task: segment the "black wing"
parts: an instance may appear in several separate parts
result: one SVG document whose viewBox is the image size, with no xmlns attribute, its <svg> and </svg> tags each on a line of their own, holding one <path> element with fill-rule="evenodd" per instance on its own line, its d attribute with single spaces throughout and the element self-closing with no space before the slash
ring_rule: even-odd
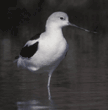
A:
<svg viewBox="0 0 108 110">
<path fill-rule="evenodd" d="M 21 56 L 26 58 L 30 58 L 31 57 L 35 54 L 38 49 L 38 43 L 40 42 L 36 42 L 35 44 L 29 46 L 27 45 L 24 47 L 22 49 L 20 53 Z"/>
</svg>

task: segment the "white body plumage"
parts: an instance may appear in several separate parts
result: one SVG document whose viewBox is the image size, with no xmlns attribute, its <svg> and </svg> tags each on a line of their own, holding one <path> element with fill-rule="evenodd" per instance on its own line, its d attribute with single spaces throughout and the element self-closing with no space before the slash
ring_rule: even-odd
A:
<svg viewBox="0 0 108 110">
<path fill-rule="evenodd" d="M 40 69 L 42 69 L 42 72 L 46 72 L 45 71 L 49 72 L 53 69 L 57 67 L 60 62 L 65 56 L 66 53 L 68 49 L 68 45 L 64 37 L 63 36 L 61 31 L 58 33 L 57 31 L 55 34 L 51 33 L 53 35 L 48 34 L 47 36 L 47 33 L 43 33 L 41 34 L 39 39 L 31 41 L 29 41 L 25 44 L 27 45 L 31 45 L 37 42 L 38 41 L 39 41 L 38 48 L 37 52 L 30 58 L 24 58 L 21 56 L 19 57 L 18 62 L 18 66 L 21 66 L 30 70 L 31 71 L 36 71 Z"/>
</svg>

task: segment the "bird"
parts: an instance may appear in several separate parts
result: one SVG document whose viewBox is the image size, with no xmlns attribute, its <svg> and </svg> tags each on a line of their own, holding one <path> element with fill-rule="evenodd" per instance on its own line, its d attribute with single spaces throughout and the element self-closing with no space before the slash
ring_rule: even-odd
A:
<svg viewBox="0 0 108 110">
<path fill-rule="evenodd" d="M 64 59 L 69 47 L 69 46 L 63 34 L 62 29 L 63 27 L 68 26 L 73 26 L 79 28 L 81 27 L 76 26 L 75 24 L 71 24 L 69 21 L 69 19 L 68 15 L 64 12 L 59 11 L 51 14 L 48 18 L 46 22 L 45 29 L 46 30 L 42 33 L 37 34 L 34 36 L 29 40 L 27 42 L 21 50 L 21 51 L 16 61 L 17 61 L 17 65 L 18 67 L 22 67 L 36 73 L 43 73 L 47 72 L 48 74 L 48 80 L 47 87 L 51 86 L 50 85 L 50 82 L 53 71 L 54 71 L 63 59 Z M 82 29 L 86 31 L 90 32 L 90 31 L 83 28 L 80 29 Z"/>
</svg>

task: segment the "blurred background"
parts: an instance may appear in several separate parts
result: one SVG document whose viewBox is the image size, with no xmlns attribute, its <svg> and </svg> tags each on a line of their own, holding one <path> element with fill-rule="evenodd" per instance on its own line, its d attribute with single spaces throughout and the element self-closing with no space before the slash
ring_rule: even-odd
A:
<svg viewBox="0 0 108 110">
<path fill-rule="evenodd" d="M 9 110 L 7 109 L 16 110 L 38 110 L 42 109 L 47 110 L 59 110 L 57 109 L 66 110 L 108 110 L 108 49 L 108 30 L 107 32 L 108 26 L 108 0 L 4 0 L 0 2 L 0 110 Z M 36 34 L 45 31 L 45 25 L 46 21 L 50 14 L 56 11 L 62 11 L 67 13 L 69 17 L 70 22 L 87 29 L 98 33 L 89 33 L 74 27 L 63 27 L 63 33 L 69 45 L 69 49 L 68 53 L 66 57 L 54 72 L 52 76 L 51 85 L 51 90 L 52 98 L 53 102 L 48 101 L 47 96 L 47 74 L 40 74 L 42 75 L 32 73 L 26 70 L 18 69 L 16 63 L 13 63 L 15 56 L 19 55 L 20 51 L 23 46 L 30 38 Z"/>
</svg>

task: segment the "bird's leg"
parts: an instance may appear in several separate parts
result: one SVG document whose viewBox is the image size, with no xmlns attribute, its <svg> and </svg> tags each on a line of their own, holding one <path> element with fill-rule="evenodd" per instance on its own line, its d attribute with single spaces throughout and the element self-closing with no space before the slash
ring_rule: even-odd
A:
<svg viewBox="0 0 108 110">
<path fill-rule="evenodd" d="M 48 75 L 48 82 L 47 86 L 48 92 L 48 97 L 50 101 L 51 99 L 50 88 L 50 84 L 51 76 L 53 71 L 51 71 Z"/>
<path fill-rule="evenodd" d="M 51 86 L 50 85 L 50 83 L 52 72 L 48 74 L 48 82 L 47 87 Z"/>
<path fill-rule="evenodd" d="M 50 87 L 49 86 L 47 87 L 48 91 L 48 97 L 50 101 L 51 99 Z"/>
</svg>

